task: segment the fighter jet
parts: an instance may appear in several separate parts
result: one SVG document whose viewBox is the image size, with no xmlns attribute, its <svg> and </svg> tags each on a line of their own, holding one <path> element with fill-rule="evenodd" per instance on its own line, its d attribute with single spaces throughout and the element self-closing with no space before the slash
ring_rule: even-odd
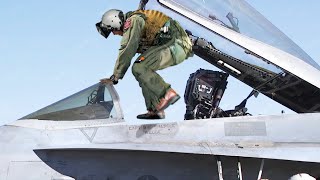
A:
<svg viewBox="0 0 320 180">
<path fill-rule="evenodd" d="M 280 103 L 298 113 L 290 115 L 268 115 L 250 116 L 244 112 L 246 99 L 236 108 L 225 115 L 219 111 L 212 111 L 209 117 L 204 118 L 199 113 L 201 109 L 192 109 L 193 120 L 164 123 L 146 123 L 136 124 L 128 123 L 123 114 L 119 96 L 112 84 L 96 84 L 64 99 L 28 115 L 16 121 L 0 127 L 0 179 L 9 180 L 25 179 L 30 180 L 60 180 L 64 179 L 91 180 L 171 180 L 252 179 L 268 179 L 272 180 L 287 179 L 297 173 L 307 173 L 315 177 L 320 177 L 320 132 L 318 128 L 320 116 L 320 67 L 294 43 L 243 0 L 210 1 L 196 0 L 185 1 L 181 0 L 142 0 L 138 9 L 157 9 L 178 20 L 187 31 L 194 44 L 193 49 L 195 54 L 230 75 L 253 88 L 248 98 L 259 92 Z M 212 110 L 217 108 L 211 105 Z"/>
</svg>

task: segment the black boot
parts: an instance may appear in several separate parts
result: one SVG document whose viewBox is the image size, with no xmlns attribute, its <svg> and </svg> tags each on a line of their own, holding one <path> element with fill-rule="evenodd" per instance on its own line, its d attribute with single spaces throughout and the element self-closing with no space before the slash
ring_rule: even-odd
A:
<svg viewBox="0 0 320 180">
<path fill-rule="evenodd" d="M 136 117 L 139 119 L 163 119 L 165 118 L 165 114 L 164 111 L 161 111 L 157 113 L 153 111 L 149 111 L 148 109 L 148 112 L 144 114 L 141 114 Z"/>
</svg>

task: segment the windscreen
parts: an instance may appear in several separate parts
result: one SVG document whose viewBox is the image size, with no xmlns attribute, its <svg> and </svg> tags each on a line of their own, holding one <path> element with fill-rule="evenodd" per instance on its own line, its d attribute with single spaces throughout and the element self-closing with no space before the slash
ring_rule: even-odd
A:
<svg viewBox="0 0 320 180">
<path fill-rule="evenodd" d="M 64 99 L 46 107 L 28 115 L 20 119 L 28 119 L 51 120 L 82 120 L 101 119 L 112 118 L 116 118 L 116 114 L 115 112 L 113 100 L 111 95 L 106 85 L 103 85 L 99 83 L 90 87 L 79 92 Z"/>
</svg>

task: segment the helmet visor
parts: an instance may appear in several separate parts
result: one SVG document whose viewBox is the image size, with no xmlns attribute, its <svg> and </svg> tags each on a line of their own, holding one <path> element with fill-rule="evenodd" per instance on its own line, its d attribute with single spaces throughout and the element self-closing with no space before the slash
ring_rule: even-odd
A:
<svg viewBox="0 0 320 180">
<path fill-rule="evenodd" d="M 110 36 L 111 30 L 112 29 L 108 29 L 106 28 L 101 26 L 101 22 L 97 22 L 99 23 L 96 23 L 96 26 L 97 30 L 103 37 L 108 38 L 109 34 Z"/>
</svg>

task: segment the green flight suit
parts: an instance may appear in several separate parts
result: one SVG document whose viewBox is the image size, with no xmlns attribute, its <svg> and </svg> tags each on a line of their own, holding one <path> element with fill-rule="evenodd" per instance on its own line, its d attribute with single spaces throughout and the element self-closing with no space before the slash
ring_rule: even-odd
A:
<svg viewBox="0 0 320 180">
<path fill-rule="evenodd" d="M 148 110 L 155 110 L 157 105 L 170 87 L 170 84 L 166 83 L 160 75 L 156 71 L 172 66 L 177 65 L 192 55 L 192 44 L 187 34 L 176 21 L 170 19 L 165 25 L 169 27 L 170 34 L 169 38 L 157 38 L 157 43 L 153 46 L 148 47 L 147 50 L 142 53 L 135 62 L 132 67 L 132 72 L 141 87 L 147 109 Z M 139 50 L 140 53 L 141 43 L 141 34 L 145 24 L 145 19 L 140 15 L 135 14 L 128 18 L 130 22 L 130 27 L 124 30 L 124 33 L 121 42 L 121 46 L 119 50 L 119 55 L 114 70 L 114 74 L 117 78 L 122 79 L 130 65 L 132 59 Z"/>
</svg>

